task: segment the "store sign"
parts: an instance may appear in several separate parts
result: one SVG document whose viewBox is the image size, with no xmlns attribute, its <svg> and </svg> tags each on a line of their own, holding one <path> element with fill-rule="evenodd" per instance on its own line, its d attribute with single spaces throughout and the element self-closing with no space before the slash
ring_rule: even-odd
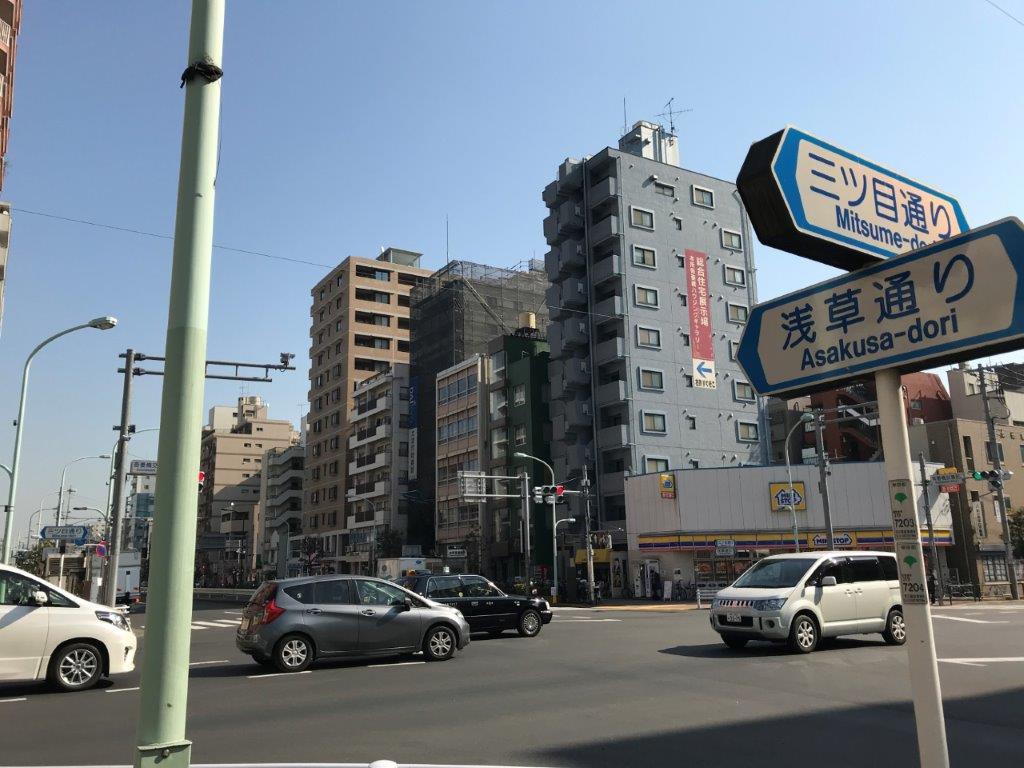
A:
<svg viewBox="0 0 1024 768">
<path fill-rule="evenodd" d="M 848 533 L 835 533 L 833 537 L 833 543 L 835 547 L 846 547 L 853 546 L 854 540 L 852 536 Z M 814 546 L 823 548 L 828 546 L 828 538 L 826 534 L 815 534 L 812 540 Z"/>
<path fill-rule="evenodd" d="M 715 557 L 726 557 L 730 558 L 735 556 L 735 548 L 736 544 L 735 540 L 729 539 L 718 539 L 715 543 Z"/>
<path fill-rule="evenodd" d="M 659 473 L 659 486 L 662 499 L 676 499 L 676 487 L 674 474 L 669 473 Z"/>
<path fill-rule="evenodd" d="M 792 488 L 789 482 L 773 482 L 769 484 L 769 493 L 772 512 L 788 512 L 792 506 L 798 512 L 807 510 L 806 493 L 805 485 L 803 481 L 792 482 Z"/>
<path fill-rule="evenodd" d="M 685 249 L 685 255 L 691 350 L 693 387 L 712 390 L 717 388 L 712 331 L 710 297 L 707 270 L 707 254 L 695 250 Z"/>
<path fill-rule="evenodd" d="M 459 559 L 467 557 L 467 550 L 463 547 L 449 545 L 447 549 L 447 556 L 451 559 Z"/>
</svg>

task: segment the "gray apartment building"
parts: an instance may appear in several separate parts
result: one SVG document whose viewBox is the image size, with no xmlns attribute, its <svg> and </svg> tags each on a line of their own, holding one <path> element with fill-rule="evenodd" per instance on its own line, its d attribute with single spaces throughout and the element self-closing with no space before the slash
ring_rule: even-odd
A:
<svg viewBox="0 0 1024 768">
<path fill-rule="evenodd" d="M 734 358 L 750 308 L 757 302 L 749 223 L 733 183 L 678 167 L 678 139 L 655 124 L 640 121 L 619 142 L 619 149 L 607 148 L 583 160 L 566 159 L 542 195 L 549 212 L 542 226 L 550 249 L 544 260 L 552 284 L 548 291 L 553 461 L 560 480 L 578 476 L 584 463 L 596 471 L 595 493 L 601 525 L 625 527 L 624 480 L 629 475 L 702 467 L 735 467 L 763 462 L 766 433 L 759 401 Z"/>
</svg>

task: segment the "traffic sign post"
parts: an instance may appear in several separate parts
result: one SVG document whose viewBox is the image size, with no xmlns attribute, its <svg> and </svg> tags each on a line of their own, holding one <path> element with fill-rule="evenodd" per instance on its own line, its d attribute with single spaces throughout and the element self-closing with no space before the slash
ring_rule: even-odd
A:
<svg viewBox="0 0 1024 768">
<path fill-rule="evenodd" d="M 84 526 L 71 526 L 63 525 L 61 526 L 46 526 L 41 529 L 40 534 L 40 538 L 46 540 L 71 542 L 80 547 L 87 540 L 89 533 L 88 527 Z"/>
</svg>

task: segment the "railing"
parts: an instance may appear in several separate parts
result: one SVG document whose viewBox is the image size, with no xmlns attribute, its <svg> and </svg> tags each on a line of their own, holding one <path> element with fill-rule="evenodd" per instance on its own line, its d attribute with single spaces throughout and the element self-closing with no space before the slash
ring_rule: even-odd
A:
<svg viewBox="0 0 1024 768">
<path fill-rule="evenodd" d="M 0 19 L 0 41 L 5 45 L 9 45 L 11 37 L 12 31 L 10 24 Z"/>
</svg>

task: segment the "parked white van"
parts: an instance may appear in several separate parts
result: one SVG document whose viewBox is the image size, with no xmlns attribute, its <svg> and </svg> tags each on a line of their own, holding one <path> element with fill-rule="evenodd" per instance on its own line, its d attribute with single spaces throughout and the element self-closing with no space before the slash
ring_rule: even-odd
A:
<svg viewBox="0 0 1024 768">
<path fill-rule="evenodd" d="M 809 653 L 816 648 L 821 638 L 855 634 L 880 633 L 888 644 L 901 645 L 906 642 L 906 628 L 902 611 L 897 562 L 893 553 L 864 551 L 831 551 L 776 555 L 758 561 L 729 587 L 719 592 L 712 602 L 710 623 L 730 648 L 741 649 L 751 640 L 785 641 L 794 652 Z"/>
<path fill-rule="evenodd" d="M 0 683 L 19 681 L 49 680 L 54 686 L 66 691 L 75 691 L 93 687 L 103 676 L 133 671 L 137 641 L 127 617 L 117 610 L 81 599 L 22 570 L 0 564 Z"/>
</svg>

